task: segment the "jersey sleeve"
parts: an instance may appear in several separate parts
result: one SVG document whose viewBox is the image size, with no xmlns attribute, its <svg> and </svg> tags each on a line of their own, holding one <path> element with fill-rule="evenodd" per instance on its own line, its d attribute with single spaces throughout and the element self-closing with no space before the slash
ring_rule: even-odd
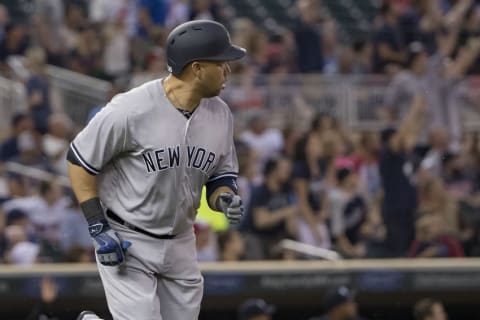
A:
<svg viewBox="0 0 480 320">
<path fill-rule="evenodd" d="M 91 174 L 96 175 L 101 171 L 105 164 L 118 154 L 127 149 L 128 125 L 127 121 L 128 117 L 127 113 L 113 100 L 99 112 L 95 115 L 85 128 L 77 135 L 70 145 L 68 160 L 73 163 L 78 164 Z"/>
<path fill-rule="evenodd" d="M 233 118 L 230 113 L 229 119 L 228 140 L 225 146 L 224 151 L 214 172 L 208 179 L 207 184 L 224 178 L 228 178 L 236 180 L 238 173 L 238 161 L 234 142 L 233 133 Z"/>
</svg>

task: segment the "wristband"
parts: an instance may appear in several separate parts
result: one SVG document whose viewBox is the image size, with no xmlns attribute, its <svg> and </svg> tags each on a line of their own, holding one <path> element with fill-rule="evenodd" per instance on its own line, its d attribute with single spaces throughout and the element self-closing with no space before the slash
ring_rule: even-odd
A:
<svg viewBox="0 0 480 320">
<path fill-rule="evenodd" d="M 92 224 L 104 219 L 105 219 L 104 215 L 104 211 L 99 198 L 95 196 L 95 198 L 90 199 L 80 203 L 80 208 L 81 208 L 88 223 L 88 224 Z"/>
</svg>

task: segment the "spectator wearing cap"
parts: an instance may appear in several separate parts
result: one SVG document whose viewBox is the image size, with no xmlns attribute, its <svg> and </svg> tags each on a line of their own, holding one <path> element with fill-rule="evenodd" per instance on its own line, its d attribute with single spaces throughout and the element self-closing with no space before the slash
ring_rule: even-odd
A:
<svg viewBox="0 0 480 320">
<path fill-rule="evenodd" d="M 256 298 L 252 298 L 247 300 L 242 303 L 238 310 L 238 320 L 272 320 L 275 312 L 275 306 L 267 304 L 265 300 Z"/>
<path fill-rule="evenodd" d="M 310 320 L 359 320 L 361 319 L 358 314 L 357 305 L 355 298 L 355 293 L 351 290 L 345 286 L 328 289 L 324 296 L 322 305 L 324 310 L 324 315 L 320 317 L 311 318 Z"/>
<path fill-rule="evenodd" d="M 447 320 L 448 316 L 441 301 L 425 298 L 427 299 L 422 299 L 417 302 L 413 309 L 414 320 Z"/>
</svg>

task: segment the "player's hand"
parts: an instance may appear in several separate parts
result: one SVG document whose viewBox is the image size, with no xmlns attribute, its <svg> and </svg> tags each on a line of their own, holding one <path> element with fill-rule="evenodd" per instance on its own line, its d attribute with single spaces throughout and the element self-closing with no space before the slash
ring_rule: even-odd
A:
<svg viewBox="0 0 480 320">
<path fill-rule="evenodd" d="M 218 208 L 222 210 L 222 211 L 226 216 L 230 224 L 238 224 L 243 216 L 244 208 L 240 196 L 229 193 L 221 193 L 218 198 L 217 202 L 218 204 Z"/>
<path fill-rule="evenodd" d="M 116 266 L 122 264 L 125 260 L 125 255 L 126 251 L 132 244 L 128 241 L 122 241 L 117 233 L 111 229 L 106 220 L 105 220 L 89 225 L 89 231 L 94 241 L 94 245 L 97 257 L 100 263 L 107 266 Z"/>
</svg>

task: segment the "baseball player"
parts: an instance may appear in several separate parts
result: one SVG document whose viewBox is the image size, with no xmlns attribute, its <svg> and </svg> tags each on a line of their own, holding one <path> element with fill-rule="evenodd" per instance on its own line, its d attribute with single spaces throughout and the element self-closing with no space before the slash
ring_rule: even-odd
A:
<svg viewBox="0 0 480 320">
<path fill-rule="evenodd" d="M 204 281 L 197 266 L 193 226 L 203 187 L 206 186 L 209 205 L 214 210 L 223 212 L 231 224 L 238 223 L 243 214 L 242 202 L 237 193 L 236 179 L 238 167 L 233 140 L 233 117 L 228 107 L 218 96 L 231 72 L 227 62 L 245 57 L 245 49 L 231 44 L 229 35 L 224 26 L 214 21 L 199 20 L 185 23 L 172 30 L 167 39 L 166 50 L 170 75 L 163 79 L 154 80 L 115 97 L 96 115 L 71 143 L 68 158 L 69 174 L 73 189 L 89 225 L 89 231 L 95 245 L 98 268 L 105 291 L 109 309 L 115 319 L 165 319 L 198 319 Z"/>
</svg>

